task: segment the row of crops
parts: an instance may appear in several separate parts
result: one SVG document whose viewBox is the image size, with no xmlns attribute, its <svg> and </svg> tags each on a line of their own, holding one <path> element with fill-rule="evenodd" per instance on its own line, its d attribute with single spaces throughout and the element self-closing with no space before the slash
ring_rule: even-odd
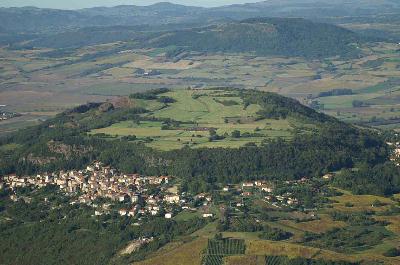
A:
<svg viewBox="0 0 400 265">
<path fill-rule="evenodd" d="M 219 240 L 215 239 L 209 239 L 207 247 L 204 254 L 202 264 L 205 265 L 222 265 L 223 261 L 223 257 L 233 255 L 238 255 L 245 254 L 245 241 L 242 239 L 232 239 L 228 238 Z"/>
<path fill-rule="evenodd" d="M 222 265 L 223 263 L 223 257 L 225 256 L 219 255 L 205 255 L 203 258 L 202 264 L 205 265 Z"/>
<path fill-rule="evenodd" d="M 223 259 L 225 256 L 240 255 L 245 254 L 245 241 L 241 239 L 224 239 L 220 240 L 214 239 L 209 239 L 208 244 L 203 256 L 202 265 L 223 265 Z M 292 258 L 285 256 L 266 256 L 264 265 L 359 265 L 359 263 L 354 263 L 343 261 L 331 261 L 316 259 L 308 259 L 300 257 Z"/>
</svg>

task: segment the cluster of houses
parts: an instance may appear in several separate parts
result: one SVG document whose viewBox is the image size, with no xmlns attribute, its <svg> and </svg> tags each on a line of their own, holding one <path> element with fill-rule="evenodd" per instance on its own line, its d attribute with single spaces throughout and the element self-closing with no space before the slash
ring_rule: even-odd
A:
<svg viewBox="0 0 400 265">
<path fill-rule="evenodd" d="M 236 212 L 241 212 L 248 206 L 247 202 L 256 200 L 263 201 L 272 208 L 283 209 L 299 209 L 303 211 L 311 213 L 307 218 L 312 218 L 313 221 L 316 217 L 316 213 L 315 215 L 316 208 L 306 208 L 302 202 L 302 198 L 296 193 L 296 186 L 300 187 L 301 185 L 312 186 L 314 181 L 312 178 L 304 177 L 298 180 L 278 181 L 268 181 L 264 180 L 248 181 L 233 185 L 227 185 L 222 187 L 222 192 L 234 194 L 239 196 L 231 197 L 231 201 L 229 201 L 229 207 Z M 322 176 L 322 179 L 329 180 L 334 177 L 333 172 Z"/>
<path fill-rule="evenodd" d="M 120 216 L 134 217 L 140 220 L 142 216 L 162 216 L 168 219 L 172 218 L 182 210 L 193 211 L 201 211 L 203 218 L 214 217 L 209 209 L 212 203 L 212 198 L 210 194 L 202 193 L 192 196 L 185 193 L 178 193 L 177 188 L 171 188 L 171 176 L 144 176 L 137 174 L 122 174 L 115 169 L 104 165 L 100 162 L 96 162 L 82 170 L 61 171 L 51 174 L 43 174 L 32 177 L 19 177 L 15 175 L 10 175 L 3 178 L 3 183 L 0 178 L 0 189 L 7 185 L 12 191 L 16 188 L 29 186 L 44 187 L 48 185 L 55 185 L 62 191 L 70 195 L 73 199 L 72 203 L 80 203 L 92 206 L 96 216 L 117 212 Z M 276 184 L 268 181 L 259 180 L 244 182 L 239 185 L 227 185 L 222 188 L 222 192 L 228 192 L 232 191 L 239 195 L 235 200 L 233 207 L 242 207 L 246 198 L 250 198 L 255 195 L 261 198 L 266 202 L 277 208 L 286 207 L 300 207 L 300 201 L 290 192 L 281 193 L 276 188 Z M 299 180 L 285 181 L 285 185 L 300 185 L 312 181 L 305 177 Z M 333 178 L 334 174 L 326 174 L 322 178 L 326 180 Z M 195 201 L 201 201 L 200 205 L 192 206 Z M 18 200 L 14 192 L 11 199 Z M 99 198 L 106 199 L 98 201 Z"/>
<path fill-rule="evenodd" d="M 187 200 L 176 192 L 169 192 L 168 185 L 172 177 L 167 176 L 143 176 L 136 174 L 121 174 L 116 170 L 99 162 L 95 162 L 83 170 L 59 171 L 61 172 L 50 174 L 41 174 L 34 177 L 20 177 L 15 175 L 11 175 L 3 177 L 3 182 L 0 181 L 0 188 L 7 186 L 14 190 L 20 187 L 34 186 L 40 188 L 49 185 L 56 185 L 59 189 L 67 194 L 74 195 L 75 200 L 71 203 L 81 203 L 90 205 L 95 208 L 95 215 L 101 215 L 109 213 L 113 205 L 120 205 L 121 207 L 117 212 L 122 216 L 150 215 L 154 216 L 162 214 L 167 218 L 172 218 L 175 210 L 184 208 Z M 108 199 L 108 203 L 104 203 L 100 207 L 96 201 L 99 198 Z M 149 187 L 154 186 L 159 187 L 157 194 L 151 194 Z M 10 198 L 14 200 L 18 199 L 15 193 Z"/>
<path fill-rule="evenodd" d="M 17 113 L 4 111 L 0 110 L 0 121 L 2 121 L 10 119 L 16 117 L 21 115 Z M 5 105 L 0 105 L 0 107 L 3 106 Z"/>
<path fill-rule="evenodd" d="M 277 194 L 275 189 L 275 185 L 268 181 L 259 180 L 257 181 L 253 181 L 245 182 L 241 183 L 240 187 L 236 187 L 236 191 L 240 192 L 241 198 L 249 197 L 257 194 L 263 197 L 264 201 L 278 208 L 282 206 L 295 206 L 299 204 L 299 200 L 294 197 L 292 193 Z M 286 184 L 295 185 L 306 182 L 308 179 L 304 178 L 296 181 L 286 181 Z M 233 185 L 228 185 L 222 188 L 224 192 L 228 192 L 234 189 Z M 243 200 L 235 202 L 235 206 L 238 207 L 244 206 Z"/>
</svg>

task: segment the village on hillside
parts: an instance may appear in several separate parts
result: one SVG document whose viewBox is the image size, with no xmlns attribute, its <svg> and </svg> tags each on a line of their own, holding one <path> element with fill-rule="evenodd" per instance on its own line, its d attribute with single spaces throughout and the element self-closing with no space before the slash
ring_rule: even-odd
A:
<svg viewBox="0 0 400 265">
<path fill-rule="evenodd" d="M 61 171 L 50 174 L 39 174 L 35 176 L 24 176 L 10 175 L 0 178 L 0 189 L 8 188 L 12 191 L 10 197 L 12 201 L 24 200 L 29 204 L 29 198 L 18 196 L 18 188 L 30 187 L 35 189 L 45 187 L 50 185 L 57 186 L 61 192 L 72 198 L 71 204 L 81 203 L 93 207 L 95 216 L 109 214 L 113 211 L 118 212 L 119 215 L 137 219 L 139 224 L 142 217 L 147 216 L 162 216 L 168 219 L 172 218 L 183 211 L 194 212 L 205 218 L 216 217 L 220 210 L 214 206 L 219 203 L 214 201 L 211 193 L 192 194 L 179 191 L 179 184 L 176 178 L 169 176 L 144 176 L 137 174 L 125 174 L 112 167 L 104 165 L 100 162 L 95 162 L 85 169 L 81 170 Z M 301 201 L 290 192 L 281 193 L 275 190 L 276 183 L 258 180 L 243 182 L 239 184 L 223 184 L 218 192 L 223 195 L 230 194 L 232 198 L 229 203 L 229 207 L 239 211 L 245 206 L 246 200 L 261 199 L 272 207 L 279 208 L 304 208 Z M 299 180 L 287 181 L 280 184 L 290 187 L 301 185 L 311 181 L 305 177 Z M 326 174 L 323 179 L 328 180 L 333 177 L 333 174 Z"/>
</svg>

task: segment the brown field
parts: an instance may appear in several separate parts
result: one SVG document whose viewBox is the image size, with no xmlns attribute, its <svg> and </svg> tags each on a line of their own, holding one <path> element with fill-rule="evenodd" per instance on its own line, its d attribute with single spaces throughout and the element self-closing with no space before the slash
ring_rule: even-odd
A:
<svg viewBox="0 0 400 265">
<path fill-rule="evenodd" d="M 150 258 L 144 261 L 138 262 L 132 264 L 139 265 L 186 265 L 190 264 L 195 265 L 200 265 L 202 256 L 201 255 L 202 251 L 206 248 L 207 244 L 207 238 L 200 237 L 190 242 L 179 245 L 171 249 L 167 248 L 166 250 L 161 249 L 155 253 L 153 258 Z"/>
</svg>

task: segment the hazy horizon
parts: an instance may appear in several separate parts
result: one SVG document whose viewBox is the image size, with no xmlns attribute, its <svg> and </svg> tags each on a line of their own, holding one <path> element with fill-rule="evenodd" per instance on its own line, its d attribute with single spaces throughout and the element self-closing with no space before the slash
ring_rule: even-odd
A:
<svg viewBox="0 0 400 265">
<path fill-rule="evenodd" d="M 85 0 L 87 1 L 77 0 L 60 1 L 54 0 L 2 0 L 0 3 L 0 7 L 16 7 L 33 6 L 43 8 L 68 9 L 77 9 L 95 7 L 106 6 L 108 7 L 120 5 L 134 5 L 145 6 L 150 5 L 161 2 L 168 2 L 185 5 L 192 6 L 213 7 L 234 4 L 239 4 L 255 2 L 258 2 L 262 0 L 220 0 L 216 1 L 208 0 L 172 0 L 168 1 L 146 0 L 148 1 L 142 0 Z"/>
</svg>

